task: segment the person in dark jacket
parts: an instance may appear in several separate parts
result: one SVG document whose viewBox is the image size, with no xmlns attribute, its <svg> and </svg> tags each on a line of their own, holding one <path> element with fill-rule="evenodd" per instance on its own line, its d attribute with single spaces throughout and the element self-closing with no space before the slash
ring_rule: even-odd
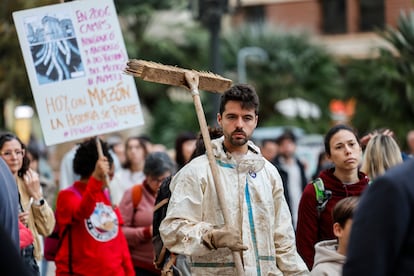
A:
<svg viewBox="0 0 414 276">
<path fill-rule="evenodd" d="M 359 196 L 368 185 L 369 179 L 365 174 L 359 171 L 359 167 L 362 157 L 362 149 L 358 137 L 353 129 L 346 125 L 336 125 L 329 130 L 324 138 L 325 150 L 330 160 L 334 163 L 334 167 L 321 172 L 319 176 L 323 181 L 325 189 L 331 191 L 331 198 L 327 201 L 326 206 L 320 213 L 317 209 L 318 203 L 317 204 L 316 193 L 314 185 L 310 182 L 305 188 L 300 201 L 298 215 L 298 221 L 296 235 L 297 250 L 304 260 L 310 270 L 313 266 L 315 251 L 314 245 L 321 240 L 328 240 L 336 238 L 333 231 L 332 209 L 339 200 L 349 196 Z"/>
<path fill-rule="evenodd" d="M 375 179 L 361 198 L 360 204 L 355 214 L 348 247 L 347 260 L 343 269 L 343 276 L 350 276 L 368 275 L 383 276 L 414 275 L 414 187 L 413 183 L 414 175 L 414 158 L 392 168 L 391 168 L 383 175 Z"/>
<path fill-rule="evenodd" d="M 271 163 L 277 168 L 281 176 L 283 183 L 285 197 L 289 207 L 292 217 L 292 223 L 296 229 L 299 202 L 303 191 L 307 183 L 304 164 L 296 157 L 296 137 L 289 129 L 276 139 L 276 142 L 278 146 L 278 154 Z"/>
<path fill-rule="evenodd" d="M 2 186 L 2 191 L 0 194 L 0 223 L 4 228 L 5 233 L 9 236 L 11 240 L 14 245 L 15 249 L 19 249 L 20 242 L 19 239 L 18 216 L 19 212 L 19 197 L 16 182 L 9 168 L 2 158 L 0 158 L 0 182 Z M 4 153 L 2 151 L 0 154 Z"/>
<path fill-rule="evenodd" d="M 6 226 L 0 223 L 0 245 L 1 243 L 0 250 L 0 275 L 11 275 L 28 276 L 32 276 L 32 274 L 27 268 L 20 255 L 20 251 L 16 247 L 15 243 L 9 233 L 5 230 Z"/>
</svg>

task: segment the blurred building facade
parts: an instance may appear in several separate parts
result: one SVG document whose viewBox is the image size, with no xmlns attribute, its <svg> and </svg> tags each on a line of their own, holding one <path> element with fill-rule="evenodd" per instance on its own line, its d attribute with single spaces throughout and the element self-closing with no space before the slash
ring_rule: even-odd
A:
<svg viewBox="0 0 414 276">
<path fill-rule="evenodd" d="M 376 31 L 383 29 L 387 26 L 396 27 L 400 14 L 414 8 L 414 1 L 410 0 L 230 0 L 229 4 L 232 11 L 230 21 L 232 26 L 238 26 L 245 22 L 270 24 L 286 30 L 304 30 L 316 35 L 320 41 L 328 47 L 336 56 L 350 56 L 358 58 L 366 58 L 371 48 L 379 46 L 389 47 L 386 42 L 377 35 Z"/>
</svg>

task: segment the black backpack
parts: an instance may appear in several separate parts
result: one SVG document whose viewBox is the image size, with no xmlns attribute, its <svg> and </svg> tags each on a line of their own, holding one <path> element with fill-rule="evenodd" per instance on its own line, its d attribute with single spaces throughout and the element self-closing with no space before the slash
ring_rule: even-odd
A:
<svg viewBox="0 0 414 276">
<path fill-rule="evenodd" d="M 171 176 L 164 180 L 160 186 L 156 200 L 154 208 L 153 219 L 153 236 L 152 241 L 154 249 L 154 264 L 156 268 L 162 270 L 162 275 L 180 275 L 179 271 L 175 268 L 174 264 L 176 259 L 176 255 L 168 250 L 164 245 L 160 235 L 159 228 L 162 221 L 165 217 L 167 212 L 169 200 L 171 196 L 171 193 L 169 188 L 171 180 Z"/>
</svg>

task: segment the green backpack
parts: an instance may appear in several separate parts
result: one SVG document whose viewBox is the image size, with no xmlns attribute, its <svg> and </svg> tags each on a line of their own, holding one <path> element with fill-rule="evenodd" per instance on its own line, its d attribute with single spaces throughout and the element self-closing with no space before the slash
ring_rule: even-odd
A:
<svg viewBox="0 0 414 276">
<path fill-rule="evenodd" d="M 316 208 L 318 213 L 318 218 L 319 218 L 321 213 L 323 212 L 326 207 L 326 205 L 331 197 L 332 197 L 332 191 L 328 190 L 325 189 L 324 184 L 321 178 L 317 178 L 312 181 L 313 186 L 314 186 L 317 204 Z"/>
</svg>

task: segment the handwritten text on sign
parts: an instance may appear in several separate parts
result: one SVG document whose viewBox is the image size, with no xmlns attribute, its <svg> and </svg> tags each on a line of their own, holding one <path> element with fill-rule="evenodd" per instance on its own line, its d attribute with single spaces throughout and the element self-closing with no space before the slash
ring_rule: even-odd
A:
<svg viewBox="0 0 414 276">
<path fill-rule="evenodd" d="M 112 0 L 89 0 L 72 2 L 23 11 L 13 14 L 21 43 L 37 108 L 47 144 L 53 144 L 128 128 L 143 124 L 143 117 L 134 81 L 131 77 L 122 73 L 128 59 L 114 6 Z M 44 49 L 60 49 L 52 58 L 38 59 L 39 52 L 44 52 Z M 21 24 L 26 33 L 26 40 L 22 40 L 19 30 Z M 50 65 L 42 62 L 57 59 L 55 64 Z M 66 66 L 65 61 L 71 61 Z M 25 52 L 25 45 L 29 48 Z M 48 34 L 42 36 L 37 34 Z"/>
<path fill-rule="evenodd" d="M 69 126 L 69 131 L 65 132 L 65 135 L 73 136 L 71 135 L 87 134 L 95 130 L 104 130 L 113 128 L 119 125 L 118 121 L 127 115 L 139 115 L 140 111 L 139 105 L 135 103 L 131 104 L 127 102 L 132 98 L 129 89 L 122 86 L 120 82 L 116 87 L 112 87 L 105 90 L 103 89 L 99 90 L 96 88 L 93 90 L 88 89 L 88 95 L 77 98 L 72 98 L 66 95 L 62 95 L 58 96 L 45 98 L 45 104 L 47 111 L 51 116 L 50 122 L 52 130 L 60 128 L 67 129 Z M 63 120 L 60 116 L 53 118 L 54 114 L 64 114 Z M 85 124 L 83 128 L 78 127 Z M 100 107 L 98 109 L 92 107 Z M 105 121 L 100 123 L 100 121 Z"/>
</svg>

